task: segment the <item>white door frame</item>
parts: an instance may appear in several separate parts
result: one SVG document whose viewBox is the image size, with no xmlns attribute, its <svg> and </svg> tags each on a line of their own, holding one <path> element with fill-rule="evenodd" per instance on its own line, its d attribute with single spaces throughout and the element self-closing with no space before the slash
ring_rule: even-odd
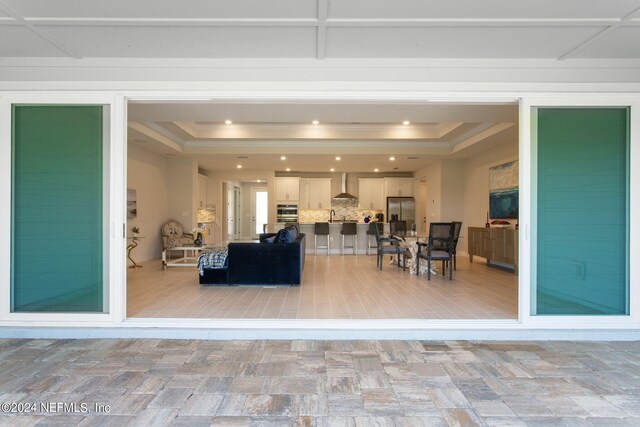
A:
<svg viewBox="0 0 640 427">
<path fill-rule="evenodd" d="M 222 194 L 222 201 L 224 217 L 223 218 L 223 226 L 226 230 L 223 230 L 224 241 L 232 242 L 239 239 L 239 223 L 238 219 L 239 213 L 238 204 L 239 202 L 236 189 L 239 188 L 233 181 L 223 181 L 222 184 L 223 189 Z"/>
<path fill-rule="evenodd" d="M 55 105 L 101 105 L 106 107 L 104 121 L 109 124 L 105 127 L 104 150 L 105 162 L 103 184 L 105 201 L 104 206 L 104 261 L 105 313 L 12 313 L 10 308 L 11 264 L 11 232 L 3 233 L 0 237 L 0 321 L 6 325 L 16 324 L 97 325 L 106 323 L 121 322 L 125 319 L 126 299 L 126 278 L 127 266 L 125 257 L 126 235 L 126 186 L 127 164 L 126 139 L 127 105 L 123 95 L 95 92 L 24 92 L 22 93 L 0 93 L 0 183 L 0 227 L 5 230 L 11 230 L 12 134 L 12 104 Z"/>
<path fill-rule="evenodd" d="M 532 109 L 538 107 L 630 107 L 630 150 L 629 167 L 630 203 L 629 260 L 640 260 L 640 224 L 632 218 L 640 218 L 640 124 L 640 96 L 616 95 L 594 95 L 558 94 L 543 96 L 527 96 L 520 105 L 520 200 L 528 201 L 523 207 L 521 202 L 519 225 L 524 234 L 520 240 L 520 271 L 521 283 L 526 285 L 520 288 L 520 303 L 519 308 L 521 323 L 537 327 L 553 327 L 559 325 L 575 327 L 589 325 L 594 328 L 609 327 L 614 324 L 621 325 L 640 324 L 640 265 L 636 262 L 630 262 L 629 281 L 629 315 L 595 316 L 573 316 L 531 315 L 533 284 L 535 280 L 537 188 L 537 141 L 536 129 L 537 119 Z"/>
<path fill-rule="evenodd" d="M 613 105 L 631 105 L 631 205 L 632 217 L 638 217 L 639 152 L 632 148 L 640 146 L 638 138 L 638 96 L 634 94 L 612 94 L 510 92 L 429 92 L 417 90 L 400 91 L 391 90 L 359 91 L 294 91 L 284 90 L 255 92 L 238 90 L 222 91 L 204 91 L 195 96 L 193 91 L 133 91 L 96 93 L 82 91 L 48 92 L 0 93 L 0 162 L 6 167 L 10 152 L 10 115 L 6 106 L 19 96 L 37 103 L 49 98 L 53 103 L 90 102 L 111 105 L 111 149 L 112 159 L 110 183 L 111 240 L 110 255 L 110 313 L 106 315 L 85 315 L 87 320 L 68 315 L 15 318 L 4 325 L 31 326 L 88 326 L 100 316 L 106 321 L 111 320 L 115 326 L 139 327 L 146 330 L 150 325 L 181 328 L 207 328 L 312 329 L 352 331 L 380 329 L 434 331 L 478 330 L 486 331 L 505 330 L 521 331 L 527 336 L 527 330 L 577 329 L 590 330 L 614 328 L 636 330 L 640 328 L 638 292 L 638 267 L 632 265 L 630 275 L 631 287 L 630 294 L 631 316 L 580 318 L 531 317 L 529 312 L 530 298 L 532 202 L 532 176 L 531 106 L 566 105 L 601 105 L 605 101 Z M 521 221 L 519 295 L 519 320 L 486 319 L 481 321 L 453 320 L 390 319 L 381 322 L 370 320 L 337 320 L 333 319 L 295 322 L 289 320 L 265 319 L 242 322 L 224 319 L 210 319 L 206 322 L 194 322 L 183 319 L 128 319 L 124 322 L 126 270 L 124 240 L 120 235 L 122 224 L 126 224 L 126 102 L 139 100 L 152 101 L 209 100 L 213 99 L 235 102 L 280 102 L 301 103 L 331 101 L 345 102 L 350 101 L 381 103 L 394 102 L 428 103 L 432 102 L 487 103 L 520 102 L 520 149 Z M 0 240 L 0 274 L 4 274 L 0 290 L 0 305 L 6 306 L 9 293 L 4 280 L 8 271 L 10 250 L 8 237 L 2 236 Z M 0 227 L 10 225 L 10 189 L 8 185 L 0 185 Z M 631 259 L 639 259 L 640 225 L 631 223 Z M 0 182 L 10 182 L 10 168 L 1 167 Z"/>
<path fill-rule="evenodd" d="M 242 202 L 242 188 L 235 184 L 233 189 L 234 195 L 234 229 L 235 231 L 234 236 L 234 240 L 240 240 L 242 237 L 242 213 L 243 209 Z"/>
</svg>

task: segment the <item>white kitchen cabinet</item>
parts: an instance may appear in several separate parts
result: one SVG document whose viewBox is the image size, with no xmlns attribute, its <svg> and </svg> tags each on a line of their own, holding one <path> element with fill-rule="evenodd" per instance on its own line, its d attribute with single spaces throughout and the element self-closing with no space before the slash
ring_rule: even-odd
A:
<svg viewBox="0 0 640 427">
<path fill-rule="evenodd" d="M 299 197 L 300 195 L 299 204 L 299 209 L 310 209 L 310 196 L 311 184 L 309 179 L 301 178 L 299 184 Z"/>
<path fill-rule="evenodd" d="M 413 197 L 414 195 L 413 188 L 414 178 L 384 178 L 384 188 L 386 197 Z"/>
<path fill-rule="evenodd" d="M 359 188 L 358 198 L 360 209 L 384 210 L 384 184 L 383 179 L 377 178 L 361 178 L 358 180 Z"/>
<path fill-rule="evenodd" d="M 300 180 L 300 209 L 331 209 L 331 178 L 304 178 Z"/>
<path fill-rule="evenodd" d="M 276 179 L 276 202 L 299 202 L 300 182 L 300 178 L 296 177 L 280 177 Z"/>
</svg>

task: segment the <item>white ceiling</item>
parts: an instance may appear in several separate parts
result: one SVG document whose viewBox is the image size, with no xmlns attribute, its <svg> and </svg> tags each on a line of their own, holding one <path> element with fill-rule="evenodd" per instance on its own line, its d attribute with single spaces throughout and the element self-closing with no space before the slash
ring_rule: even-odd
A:
<svg viewBox="0 0 640 427">
<path fill-rule="evenodd" d="M 93 82 L 117 79 L 149 83 L 145 88 L 157 89 L 155 81 L 193 82 L 196 91 L 200 81 L 235 82 L 255 82 L 246 90 L 265 90 L 259 84 L 264 81 L 303 81 L 299 87 L 309 89 L 309 82 L 340 82 L 353 91 L 363 82 L 387 83 L 499 81 L 503 91 L 510 81 L 544 82 L 548 75 L 556 90 L 564 88 L 569 82 L 614 82 L 622 85 L 638 81 L 636 69 L 640 55 L 640 0 L 215 0 L 110 0 L 0 0 L 0 77 L 11 91 L 17 82 L 55 80 L 64 88 L 66 80 L 100 90 Z M 251 168 L 275 167 L 282 153 L 291 157 L 291 168 L 324 171 L 330 165 L 316 160 L 342 153 L 347 160 L 339 166 L 350 171 L 367 170 L 395 154 L 399 170 L 414 170 L 416 162 L 405 157 L 418 156 L 421 164 L 443 156 L 465 157 L 494 144 L 517 140 L 517 107 L 506 106 L 319 104 L 192 103 L 176 104 L 131 104 L 130 142 L 167 155 L 193 156 L 219 169 L 235 167 L 238 155 L 249 156 L 244 162 Z M 227 117 L 234 121 L 232 128 L 220 125 Z M 405 119 L 412 121 L 410 129 L 398 124 Z M 308 123 L 315 118 L 322 123 L 315 128 Z"/>
<path fill-rule="evenodd" d="M 0 57 L 143 58 L 533 58 L 556 59 L 583 58 L 640 58 L 640 0 L 481 0 L 349 0 L 187 0 L 177 1 L 139 0 L 135 1 L 71 0 L 0 0 Z"/>
<path fill-rule="evenodd" d="M 239 103 L 187 102 L 161 103 L 132 102 L 129 106 L 129 144 L 165 155 L 197 158 L 201 169 L 222 170 L 235 170 L 240 163 L 245 170 L 267 170 L 309 172 L 353 172 L 372 172 L 376 167 L 382 172 L 412 172 L 442 157 L 464 158 L 503 143 L 517 143 L 518 107 L 514 104 L 474 105 L 466 104 L 328 103 Z M 225 120 L 232 120 L 232 125 L 225 124 Z M 405 120 L 411 121 L 409 125 L 401 124 Z M 342 156 L 340 161 L 335 160 L 336 155 Z M 313 119 L 320 122 L 316 125 L 312 124 Z M 286 161 L 280 159 L 284 154 Z"/>
</svg>

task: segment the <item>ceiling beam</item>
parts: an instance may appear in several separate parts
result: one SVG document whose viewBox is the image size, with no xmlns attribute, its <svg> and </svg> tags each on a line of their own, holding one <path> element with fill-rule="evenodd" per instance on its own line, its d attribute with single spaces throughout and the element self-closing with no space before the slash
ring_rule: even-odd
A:
<svg viewBox="0 0 640 427">
<path fill-rule="evenodd" d="M 396 18 L 374 18 L 370 19 L 358 18 L 328 18 L 328 0 L 318 0 L 318 15 L 316 19 L 310 18 L 104 18 L 84 17 L 76 18 L 62 17 L 58 18 L 28 17 L 21 17 L 19 24 L 27 23 L 36 26 L 113 26 L 194 27 L 262 27 L 266 26 L 299 27 L 467 27 L 550 27 L 585 27 L 622 26 L 640 26 L 640 21 L 634 20 L 632 14 L 627 15 L 623 20 L 616 18 L 516 18 L 486 18 L 476 19 L 454 18 L 412 18 L 408 19 Z M 1 17 L 0 25 L 17 25 L 13 19 Z"/>
<path fill-rule="evenodd" d="M 64 43 L 53 35 L 29 22 L 21 13 L 1 2 L 0 3 L 0 10 L 11 17 L 16 20 L 16 22 L 54 46 L 59 50 L 71 57 L 77 59 L 82 59 L 82 56 L 80 55 Z"/>
<path fill-rule="evenodd" d="M 569 27 L 602 26 L 619 24 L 620 20 L 616 18 L 574 18 L 570 19 L 562 18 L 468 18 L 410 18 L 406 19 L 400 18 L 332 18 L 327 20 L 326 25 L 330 27 L 515 27 Z M 639 25 L 632 21 L 624 23 L 630 25 Z"/>
<path fill-rule="evenodd" d="M 592 44 L 598 40 L 611 33 L 617 29 L 621 26 L 627 23 L 635 23 L 631 20 L 637 15 L 640 14 L 640 6 L 623 17 L 618 21 L 599 32 L 581 43 L 558 57 L 560 61 L 568 59 L 572 57 Z"/>
<path fill-rule="evenodd" d="M 145 27 L 149 26 L 156 27 L 262 27 L 266 26 L 291 27 L 314 27 L 318 25 L 317 19 L 305 18 L 215 18 L 41 18 L 24 18 L 26 22 L 36 25 L 43 26 L 128 26 Z"/>
<path fill-rule="evenodd" d="M 328 0 L 318 0 L 317 30 L 317 59 L 325 59 L 326 48 L 327 28 L 326 28 L 328 12 Z"/>
</svg>

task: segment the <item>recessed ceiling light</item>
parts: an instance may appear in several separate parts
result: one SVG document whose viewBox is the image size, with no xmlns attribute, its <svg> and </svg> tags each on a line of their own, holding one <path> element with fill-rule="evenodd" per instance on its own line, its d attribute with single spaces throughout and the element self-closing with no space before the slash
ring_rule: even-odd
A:
<svg viewBox="0 0 640 427">
<path fill-rule="evenodd" d="M 292 170 L 290 168 L 286 168 L 287 173 L 288 172 Z"/>
<path fill-rule="evenodd" d="M 333 168 L 331 168 L 330 171 L 333 172 L 336 170 Z"/>
<path fill-rule="evenodd" d="M 376 168 L 375 167 L 374 172 L 379 172 L 379 170 L 380 169 Z"/>
<path fill-rule="evenodd" d="M 285 156 L 281 156 L 280 158 L 281 160 L 285 160 L 288 158 Z"/>
<path fill-rule="evenodd" d="M 313 120 L 312 123 L 314 125 L 318 125 L 319 123 L 319 121 L 317 120 Z"/>
<path fill-rule="evenodd" d="M 231 125 L 233 122 L 232 121 L 227 119 L 226 121 L 225 119 L 225 124 L 227 125 Z"/>
<path fill-rule="evenodd" d="M 241 169 L 243 166 L 240 164 L 239 163 L 236 167 L 239 169 Z"/>
<path fill-rule="evenodd" d="M 336 161 L 340 161 L 341 159 L 341 157 L 340 156 L 336 156 L 335 159 Z"/>
<path fill-rule="evenodd" d="M 261 180 L 259 179 L 255 181 L 258 183 L 261 183 Z"/>
<path fill-rule="evenodd" d="M 410 124 L 410 121 L 406 120 L 402 122 L 403 126 L 404 124 L 405 126 Z"/>
<path fill-rule="evenodd" d="M 390 156 L 389 159 L 390 161 L 394 161 L 395 159 L 395 157 L 394 156 Z"/>
</svg>

